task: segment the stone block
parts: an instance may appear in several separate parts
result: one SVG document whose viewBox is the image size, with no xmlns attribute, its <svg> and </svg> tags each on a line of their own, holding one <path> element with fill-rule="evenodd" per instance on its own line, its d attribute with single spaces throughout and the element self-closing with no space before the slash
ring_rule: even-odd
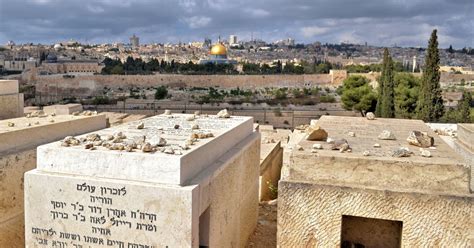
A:
<svg viewBox="0 0 474 248">
<path fill-rule="evenodd" d="M 253 131 L 252 118 L 236 117 L 225 119 L 203 116 L 189 122 L 190 115 L 155 116 L 142 121 L 144 129 L 136 129 L 138 122 L 119 126 L 98 132 L 101 136 L 110 133 L 120 132 L 132 140 L 135 136 L 146 135 L 152 144 L 159 137 L 167 139 L 166 148 L 176 147 L 177 142 L 189 136 L 191 124 L 198 123 L 202 132 L 213 131 L 214 137 L 201 140 L 180 155 L 163 153 L 156 151 L 151 153 L 118 151 L 112 151 L 100 148 L 94 151 L 105 157 L 110 156 L 109 169 L 104 171 L 101 167 L 105 165 L 99 160 L 87 160 L 92 165 L 85 171 L 82 166 L 72 166 L 66 174 L 50 168 L 38 156 L 38 163 L 42 163 L 44 167 L 26 173 L 25 188 L 26 247 L 49 247 L 45 243 L 58 245 L 63 244 L 96 247 L 106 247 L 111 245 L 129 247 L 195 247 L 206 245 L 213 247 L 244 247 L 257 222 L 258 200 L 258 184 L 260 144 L 260 134 Z M 177 182 L 164 183 L 159 180 L 153 180 L 142 165 L 146 161 L 151 164 L 153 159 L 155 167 L 160 167 L 174 159 L 179 163 L 202 166 L 181 185 Z M 63 156 L 56 155 L 51 163 L 64 160 L 80 165 L 87 156 L 77 157 L 77 153 L 86 151 L 81 147 L 62 147 Z M 128 169 L 121 165 L 115 154 L 120 154 L 124 157 L 133 155 L 126 165 Z M 203 158 L 190 161 L 179 158 L 195 154 L 192 158 L 207 156 L 207 161 Z M 38 185 L 42 181 L 49 181 L 47 189 Z M 56 141 L 43 147 L 54 146 L 52 150 L 59 145 Z M 47 152 L 38 147 L 38 153 Z M 78 151 L 71 154 L 68 149 Z M 61 161 L 61 168 L 66 163 Z M 67 158 L 75 155 L 75 159 Z"/>
<path fill-rule="evenodd" d="M 82 112 L 83 110 L 82 105 L 80 104 L 66 104 L 62 105 L 57 105 L 45 106 L 43 109 L 43 111 L 47 114 L 53 114 L 53 113 L 57 115 L 69 115 L 74 113 L 75 112 Z"/>
<path fill-rule="evenodd" d="M 0 95 L 18 94 L 19 92 L 19 84 L 18 80 L 0 80 Z"/>
<path fill-rule="evenodd" d="M 71 247 L 75 244 L 87 245 L 93 247 L 151 247 L 159 244 L 164 247 L 196 247 L 198 240 L 198 230 L 192 223 L 198 223 L 198 210 L 193 202 L 197 200 L 198 194 L 197 186 L 180 187 L 110 179 L 85 177 L 74 175 L 62 175 L 42 172 L 36 170 L 26 173 L 25 180 L 25 191 L 26 247 L 48 247 L 55 244 L 66 244 Z M 40 187 L 46 180 L 50 186 Z"/>
<path fill-rule="evenodd" d="M 24 117 L 6 120 L 0 120 L 0 149 L 0 154 L 5 152 L 20 151 L 26 149 L 33 148 L 39 145 L 54 141 L 59 140 L 69 135 L 76 135 L 100 129 L 105 128 L 106 124 L 105 115 L 95 115 L 93 116 L 70 116 L 38 117 L 28 118 Z M 8 122 L 14 123 L 13 127 L 8 127 Z"/>
<path fill-rule="evenodd" d="M 462 142 L 470 151 L 474 152 L 474 124 L 463 123 L 461 124 L 462 123 L 458 124 L 457 133 L 458 141 Z"/>
<path fill-rule="evenodd" d="M 215 137 L 208 139 L 201 139 L 188 150 L 183 150 L 181 155 L 169 154 L 158 152 L 147 154 L 140 152 L 133 152 L 127 153 L 119 151 L 113 151 L 103 148 L 95 150 L 85 150 L 83 146 L 69 147 L 62 147 L 59 142 L 38 147 L 38 169 L 51 172 L 72 173 L 79 170 L 84 175 L 95 175 L 106 174 L 113 178 L 144 181 L 160 183 L 169 183 L 183 185 L 238 143 L 242 137 L 246 137 L 252 133 L 252 117 L 234 117 L 226 119 L 218 119 L 214 117 L 198 117 L 193 121 L 185 120 L 191 115 L 176 115 L 172 118 L 162 115 L 102 130 L 96 133 L 102 137 L 116 133 L 121 132 L 131 140 L 145 135 L 147 142 L 155 144 L 159 138 L 164 138 L 173 147 L 179 147 L 189 138 L 193 132 L 212 133 Z M 199 124 L 200 130 L 191 130 L 192 124 Z M 140 121 L 144 123 L 144 129 L 135 128 Z M 131 168 L 130 164 L 137 164 Z"/>
<path fill-rule="evenodd" d="M 0 120 L 5 119 L 21 117 L 24 115 L 24 97 L 22 93 L 18 93 L 14 94 L 6 94 L 4 95 L 0 94 Z"/>
</svg>

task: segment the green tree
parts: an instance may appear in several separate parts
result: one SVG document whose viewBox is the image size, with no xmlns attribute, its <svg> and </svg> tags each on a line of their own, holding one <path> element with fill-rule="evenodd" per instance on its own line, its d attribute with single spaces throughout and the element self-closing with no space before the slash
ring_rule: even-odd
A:
<svg viewBox="0 0 474 248">
<path fill-rule="evenodd" d="M 166 86 L 158 86 L 160 87 L 156 88 L 155 95 L 155 99 L 158 100 L 164 99 L 168 94 L 168 91 Z"/>
<path fill-rule="evenodd" d="M 378 98 L 376 108 L 376 115 L 380 117 L 387 118 L 395 118 L 394 93 L 394 83 L 393 66 L 393 62 L 391 57 L 387 48 L 385 48 L 384 51 L 382 70 L 381 76 L 379 80 L 378 94 Z"/>
<path fill-rule="evenodd" d="M 354 110 L 359 111 L 363 116 L 367 112 L 375 109 L 377 95 L 369 84 L 369 80 L 365 77 L 361 76 L 350 76 L 343 81 L 343 87 L 341 99 L 344 108 L 348 110 Z"/>
<path fill-rule="evenodd" d="M 458 104 L 459 119 L 458 122 L 463 123 L 467 123 L 471 121 L 470 112 L 470 104 L 472 100 L 472 95 L 470 91 L 464 90 L 463 95 L 462 102 L 461 100 Z"/>
<path fill-rule="evenodd" d="M 417 112 L 418 118 L 427 121 L 438 121 L 444 114 L 444 107 L 441 93 L 442 93 L 439 82 L 440 80 L 439 64 L 440 60 L 438 48 L 437 32 L 436 28 L 432 33 L 429 42 L 421 81 L 420 94 L 417 106 Z"/>
<path fill-rule="evenodd" d="M 416 77 L 410 73 L 397 73 L 394 78 L 395 84 L 395 116 L 398 118 L 407 118 L 411 119 L 416 117 L 415 113 L 418 99 L 420 79 Z"/>
</svg>

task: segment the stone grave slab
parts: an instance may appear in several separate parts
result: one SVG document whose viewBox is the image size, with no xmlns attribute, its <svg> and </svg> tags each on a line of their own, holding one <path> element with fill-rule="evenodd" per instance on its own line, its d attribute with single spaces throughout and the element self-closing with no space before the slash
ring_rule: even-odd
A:
<svg viewBox="0 0 474 248">
<path fill-rule="evenodd" d="M 85 150 L 83 145 L 68 147 L 63 147 L 60 142 L 52 143 L 38 147 L 38 169 L 44 171 L 66 173 L 72 173 L 79 171 L 84 175 L 153 182 L 158 183 L 184 184 L 240 141 L 240 137 L 245 137 L 253 133 L 252 126 L 252 117 L 235 117 L 219 119 L 215 116 L 198 116 L 192 121 L 186 120 L 193 115 L 176 115 L 170 116 L 161 115 L 138 121 L 132 122 L 99 131 L 94 133 L 104 137 L 122 132 L 126 137 L 125 142 L 139 139 L 145 135 L 145 141 L 155 145 L 162 138 L 166 139 L 166 144 L 163 148 L 169 148 L 178 150 L 181 155 L 158 152 L 144 153 L 138 150 L 130 152 L 111 150 L 104 147 L 99 147 L 95 150 Z M 188 151 L 180 148 L 193 133 L 202 134 L 212 134 L 213 137 L 197 139 L 194 145 L 189 146 Z M 137 126 L 141 121 L 144 125 L 143 129 L 137 129 Z M 198 125 L 200 129 L 192 129 L 193 125 Z M 88 136 L 82 135 L 77 138 Z"/>
</svg>

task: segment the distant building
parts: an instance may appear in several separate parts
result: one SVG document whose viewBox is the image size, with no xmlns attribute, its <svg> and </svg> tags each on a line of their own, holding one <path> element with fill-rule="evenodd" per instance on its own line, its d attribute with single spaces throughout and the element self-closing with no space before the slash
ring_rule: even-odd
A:
<svg viewBox="0 0 474 248">
<path fill-rule="evenodd" d="M 210 49 L 209 55 L 208 59 L 204 59 L 199 61 L 199 64 L 206 64 L 210 63 L 219 64 L 237 64 L 237 60 L 232 60 L 227 58 L 227 50 L 225 46 L 222 43 L 218 42 Z"/>
<path fill-rule="evenodd" d="M 132 37 L 130 37 L 130 43 L 132 47 L 133 48 L 135 48 L 139 47 L 139 37 L 137 37 L 134 33 Z"/>
<path fill-rule="evenodd" d="M 55 54 L 51 53 L 47 55 L 46 59 L 38 69 L 40 74 L 64 74 L 68 73 L 87 74 L 100 73 L 104 65 L 92 60 L 59 60 Z"/>
<path fill-rule="evenodd" d="M 237 36 L 235 35 L 230 35 L 229 38 L 229 45 L 233 45 L 238 43 Z"/>
</svg>

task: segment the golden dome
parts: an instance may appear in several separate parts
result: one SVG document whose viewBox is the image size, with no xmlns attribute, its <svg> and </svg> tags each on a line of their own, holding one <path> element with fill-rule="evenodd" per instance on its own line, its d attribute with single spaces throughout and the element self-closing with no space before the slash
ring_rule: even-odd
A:
<svg viewBox="0 0 474 248">
<path fill-rule="evenodd" d="M 220 43 L 218 43 L 213 46 L 212 47 L 210 51 L 210 54 L 213 55 L 225 55 L 227 54 L 227 50 L 226 50 L 225 46 Z"/>
</svg>

